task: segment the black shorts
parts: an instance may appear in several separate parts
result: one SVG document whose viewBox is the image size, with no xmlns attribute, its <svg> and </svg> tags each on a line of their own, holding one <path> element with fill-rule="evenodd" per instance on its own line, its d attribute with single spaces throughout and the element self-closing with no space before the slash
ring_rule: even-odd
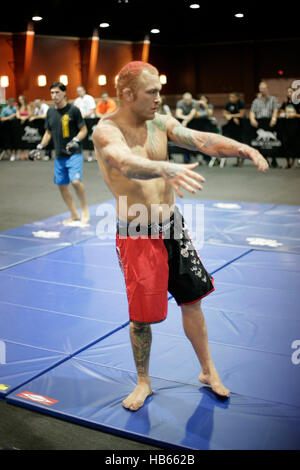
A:
<svg viewBox="0 0 300 470">
<path fill-rule="evenodd" d="M 176 207 L 171 219 L 161 224 L 151 224 L 146 227 L 136 226 L 133 233 L 130 229 L 130 225 L 118 221 L 117 230 L 117 249 L 120 265 L 124 273 L 129 307 L 130 320 L 134 321 L 152 323 L 164 320 L 167 316 L 168 292 L 173 296 L 179 306 L 195 303 L 210 293 L 214 291 L 213 279 L 204 267 L 185 226 L 184 219 Z"/>
</svg>

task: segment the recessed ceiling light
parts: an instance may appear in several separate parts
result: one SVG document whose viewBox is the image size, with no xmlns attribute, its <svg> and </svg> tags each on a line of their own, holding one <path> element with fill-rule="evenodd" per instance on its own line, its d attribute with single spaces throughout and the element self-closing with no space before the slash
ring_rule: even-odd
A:
<svg viewBox="0 0 300 470">
<path fill-rule="evenodd" d="M 242 13 L 239 13 L 235 14 L 235 17 L 239 18 L 243 18 L 244 16 L 244 14 Z"/>
<path fill-rule="evenodd" d="M 191 9 L 196 9 L 200 8 L 200 5 L 196 3 L 192 4 L 190 6 Z"/>
<path fill-rule="evenodd" d="M 106 28 L 110 26 L 110 24 L 108 23 L 103 22 L 102 24 L 101 22 L 99 26 L 102 28 Z"/>
<path fill-rule="evenodd" d="M 32 19 L 33 21 L 37 21 L 37 22 L 42 20 L 43 18 L 41 16 L 37 15 L 33 16 Z"/>
<path fill-rule="evenodd" d="M 160 30 L 156 28 L 152 28 L 154 29 L 151 29 L 151 33 L 156 34 L 160 33 Z"/>
</svg>

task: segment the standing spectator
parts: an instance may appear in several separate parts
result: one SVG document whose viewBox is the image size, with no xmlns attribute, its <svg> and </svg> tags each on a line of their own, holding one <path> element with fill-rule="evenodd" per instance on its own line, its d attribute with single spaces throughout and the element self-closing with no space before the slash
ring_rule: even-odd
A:
<svg viewBox="0 0 300 470">
<path fill-rule="evenodd" d="M 86 92 L 85 88 L 81 85 L 76 88 L 78 89 L 77 90 L 78 98 L 76 98 L 74 102 L 74 106 L 78 107 L 80 110 L 83 117 L 84 118 L 94 118 L 95 116 L 96 104 L 94 98 L 90 95 L 86 94 Z"/>
<path fill-rule="evenodd" d="M 6 106 L 2 108 L 2 109 L 0 117 L 0 121 L 3 122 L 9 121 L 16 118 L 16 114 L 17 110 L 14 98 L 9 98 Z M 9 151 L 9 155 L 10 161 L 14 161 L 16 157 L 15 155 L 15 151 L 10 148 Z M 0 160 L 2 159 L 5 154 L 6 154 L 7 150 L 6 149 L 1 151 L 0 156 Z M 11 131 L 10 129 L 9 135 L 11 135 Z"/>
<path fill-rule="evenodd" d="M 287 164 L 286 163 L 285 169 L 293 168 L 299 151 L 299 126 L 298 122 L 300 122 L 295 118 L 300 118 L 300 104 L 295 104 L 292 99 L 295 90 L 288 86 L 286 100 L 281 104 L 279 112 L 279 117 L 288 119 L 288 120 L 284 135 L 284 139 Z"/>
<path fill-rule="evenodd" d="M 33 112 L 31 116 L 29 117 L 29 121 L 32 121 L 38 119 L 45 119 L 48 111 L 49 107 L 45 102 L 42 102 L 42 100 L 38 98 L 36 99 L 35 100 L 33 106 Z"/>
<path fill-rule="evenodd" d="M 266 82 L 261 82 L 259 86 L 259 94 L 252 103 L 250 112 L 249 116 L 252 127 L 258 127 L 257 119 L 264 118 L 270 119 L 270 127 L 274 127 L 276 125 L 278 114 L 278 102 L 276 97 L 269 94 L 268 86 Z"/>
<path fill-rule="evenodd" d="M 81 143 L 87 134 L 87 128 L 79 109 L 73 105 L 68 103 L 66 93 L 66 86 L 59 82 L 54 82 L 50 88 L 51 97 L 55 105 L 48 109 L 45 125 L 46 130 L 40 144 L 39 143 L 36 149 L 30 152 L 31 159 L 37 158 L 42 150 L 47 147 L 52 137 L 55 150 L 54 173 L 54 182 L 58 187 L 63 199 L 71 213 L 71 217 L 63 222 L 65 224 L 75 221 L 81 220 L 81 224 L 87 224 L 90 218 L 88 206 L 86 201 L 85 188 L 82 182 L 82 172 L 83 160 Z M 79 200 L 82 212 L 81 219 L 75 204 L 72 193 L 70 189 L 70 183 L 74 189 Z"/>
<path fill-rule="evenodd" d="M 223 115 L 227 123 L 222 127 L 222 134 L 227 137 L 238 141 L 243 142 L 243 131 L 242 120 L 245 116 L 245 105 L 244 101 L 240 99 L 240 95 L 236 92 L 232 92 L 229 96 L 229 101 L 225 105 L 225 107 L 223 111 Z M 244 163 L 244 159 L 238 157 L 237 162 L 235 166 L 240 167 Z"/>
<path fill-rule="evenodd" d="M 37 119 L 46 119 L 47 112 L 49 108 L 49 107 L 44 101 L 43 103 L 41 99 L 37 98 L 34 102 L 33 107 L 33 113 L 30 117 L 29 120 L 30 122 Z M 45 153 L 43 160 L 48 161 L 52 158 L 51 150 L 46 150 Z"/>
<path fill-rule="evenodd" d="M 269 125 L 272 129 L 276 125 L 278 116 L 278 111 L 279 105 L 276 97 L 269 94 L 268 86 L 267 83 L 262 81 L 259 85 L 259 94 L 252 103 L 250 112 L 249 117 L 251 125 L 256 128 L 259 126 L 257 119 L 265 118 L 270 119 Z M 272 167 L 276 168 L 278 165 L 276 161 L 276 158 L 272 158 Z"/>
<path fill-rule="evenodd" d="M 80 110 L 83 118 L 95 118 L 96 116 L 95 117 L 96 104 L 94 98 L 90 95 L 86 94 L 86 92 L 85 88 L 81 85 L 76 88 L 78 89 L 77 90 L 78 98 L 76 98 L 74 102 L 74 106 L 78 107 Z M 93 155 L 91 151 L 87 151 L 88 155 L 87 154 L 86 160 L 89 162 L 93 161 Z"/>
<path fill-rule="evenodd" d="M 176 112 L 175 114 L 176 118 L 182 120 L 182 126 L 186 127 L 189 122 L 195 117 L 196 111 L 195 107 L 196 105 L 196 101 L 189 92 L 185 92 L 182 97 L 182 99 L 177 102 L 176 108 Z M 185 150 L 183 155 L 184 157 L 184 163 L 189 163 L 191 159 L 191 153 Z"/>
<path fill-rule="evenodd" d="M 117 105 L 115 101 L 116 100 L 111 99 L 106 91 L 101 94 L 101 100 L 97 103 L 96 110 L 96 115 L 99 119 L 100 118 L 107 114 L 113 113 L 117 109 Z"/>
</svg>

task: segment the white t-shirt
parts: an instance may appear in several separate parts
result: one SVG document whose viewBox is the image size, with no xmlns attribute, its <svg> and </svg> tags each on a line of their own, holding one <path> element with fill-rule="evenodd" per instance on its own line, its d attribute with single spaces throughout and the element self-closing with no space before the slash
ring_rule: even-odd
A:
<svg viewBox="0 0 300 470">
<path fill-rule="evenodd" d="M 83 118 L 91 112 L 91 110 L 96 108 L 96 104 L 94 98 L 91 96 L 85 93 L 84 97 L 79 97 L 75 100 L 73 104 L 80 109 Z M 95 116 L 94 112 L 90 117 L 95 117 Z"/>
<path fill-rule="evenodd" d="M 46 115 L 47 111 L 49 108 L 49 107 L 46 103 L 42 103 L 40 109 L 39 107 L 35 107 L 34 114 L 35 116 L 39 116 Z"/>
</svg>

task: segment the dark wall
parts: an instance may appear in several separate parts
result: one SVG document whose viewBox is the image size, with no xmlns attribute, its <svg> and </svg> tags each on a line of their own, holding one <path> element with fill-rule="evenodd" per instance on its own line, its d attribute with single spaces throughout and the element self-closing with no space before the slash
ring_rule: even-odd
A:
<svg viewBox="0 0 300 470">
<path fill-rule="evenodd" d="M 234 90 L 244 94 L 246 103 L 250 103 L 254 98 L 259 82 L 262 78 L 278 78 L 278 70 L 284 70 L 284 77 L 300 78 L 299 56 L 300 48 L 300 38 L 276 41 L 258 41 L 223 44 L 205 44 L 186 46 L 159 46 L 150 44 L 149 62 L 158 67 L 160 73 L 166 74 L 168 80 L 163 89 L 164 95 L 177 95 L 189 90 L 194 95 L 201 93 L 228 93 Z M 0 75 L 9 75 L 10 85 L 7 91 L 7 97 L 23 92 L 30 101 L 38 96 L 49 101 L 49 87 L 39 88 L 36 81 L 37 75 L 42 74 L 47 75 L 49 85 L 63 73 L 69 75 L 68 97 L 72 99 L 76 98 L 76 87 L 81 83 L 85 84 L 85 69 L 88 65 L 87 60 L 81 52 L 81 40 L 77 38 L 64 38 L 35 35 L 30 79 L 26 90 L 20 90 L 20 81 L 18 75 L 22 61 L 22 40 L 18 51 L 18 43 L 12 34 L 0 33 Z M 127 61 L 141 59 L 142 47 L 141 43 L 129 43 L 99 40 L 95 77 L 88 91 L 97 98 L 103 90 L 97 83 L 98 74 L 106 74 L 108 83 L 105 88 L 111 95 L 115 95 L 114 77 Z"/>
<path fill-rule="evenodd" d="M 278 70 L 284 70 L 284 78 L 293 77 L 300 77 L 300 68 L 298 59 L 300 50 L 300 39 L 290 39 L 290 40 L 220 44 L 205 44 L 186 47 L 158 46 L 151 45 L 149 60 L 168 76 L 168 82 L 164 89 L 164 94 L 179 94 L 189 90 L 193 95 L 201 93 L 228 93 L 234 90 L 244 93 L 246 102 L 251 102 L 257 90 L 259 82 L 262 78 L 279 78 Z"/>
</svg>

